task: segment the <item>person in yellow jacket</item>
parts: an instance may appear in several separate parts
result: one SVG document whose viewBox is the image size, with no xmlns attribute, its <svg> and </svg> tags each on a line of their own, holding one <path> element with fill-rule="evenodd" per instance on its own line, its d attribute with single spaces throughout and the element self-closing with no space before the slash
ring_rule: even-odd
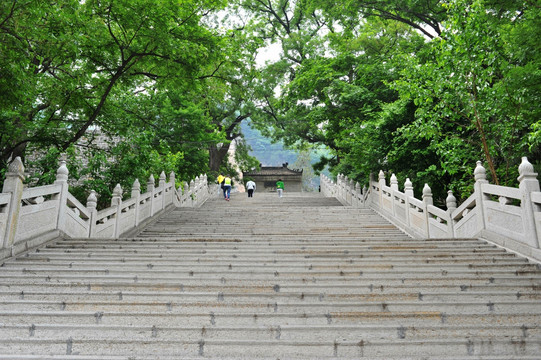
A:
<svg viewBox="0 0 541 360">
<path fill-rule="evenodd" d="M 230 200 L 230 195 L 232 184 L 232 180 L 230 176 L 228 175 L 226 175 L 224 181 L 224 192 L 225 200 L 228 201 Z"/>
<path fill-rule="evenodd" d="M 224 182 L 223 184 L 225 177 L 221 174 L 217 177 L 217 181 L 220 186 L 220 189 L 219 194 L 222 192 L 225 199 L 225 195 Z"/>
</svg>

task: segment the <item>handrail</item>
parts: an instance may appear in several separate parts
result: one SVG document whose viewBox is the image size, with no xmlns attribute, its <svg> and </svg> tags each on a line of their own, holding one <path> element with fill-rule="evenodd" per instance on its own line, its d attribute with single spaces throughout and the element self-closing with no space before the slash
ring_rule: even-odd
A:
<svg viewBox="0 0 541 360">
<path fill-rule="evenodd" d="M 30 188 L 25 188 L 23 184 L 24 176 L 24 167 L 20 158 L 16 158 L 9 167 L 0 198 L 0 259 L 16 255 L 32 246 L 37 246 L 55 237 L 62 236 L 77 238 L 97 237 L 102 238 L 117 238 L 131 231 L 168 208 L 172 207 L 199 206 L 209 198 L 209 187 L 206 175 L 200 175 L 177 190 L 175 183 L 175 174 L 171 173 L 168 181 L 164 172 L 160 175 L 157 187 L 153 175 L 148 180 L 146 193 L 141 194 L 139 181 L 135 179 L 129 198 L 124 199 L 122 188 L 118 184 L 115 188 L 110 206 L 104 209 L 97 210 L 97 195 L 93 190 L 88 197 L 86 206 L 79 202 L 68 190 L 68 171 L 65 160 L 61 161 L 54 184 Z"/>
<path fill-rule="evenodd" d="M 359 187 L 357 183 L 354 187 L 346 175 L 338 175 L 336 183 L 326 176 L 321 174 L 321 191 L 323 195 L 337 197 L 345 206 L 362 207 L 369 207 L 377 211 L 396 225 L 415 238 L 482 238 L 521 254 L 537 261 L 541 261 L 541 197 L 540 186 L 532 166 L 524 156 L 519 169 L 519 187 L 515 188 L 489 184 L 486 178 L 486 171 L 479 161 L 474 172 L 476 180 L 473 193 L 457 208 L 456 199 L 450 190 L 446 201 L 448 209 L 440 209 L 432 204 L 432 195 L 430 187 L 426 183 L 423 191 L 422 200 L 414 198 L 412 183 L 406 178 L 403 191 L 399 190 L 397 177 L 392 173 L 390 186 L 386 185 L 385 175 L 381 170 L 377 180 L 372 178 L 359 200 L 351 201 L 350 193 L 356 195 Z"/>
</svg>

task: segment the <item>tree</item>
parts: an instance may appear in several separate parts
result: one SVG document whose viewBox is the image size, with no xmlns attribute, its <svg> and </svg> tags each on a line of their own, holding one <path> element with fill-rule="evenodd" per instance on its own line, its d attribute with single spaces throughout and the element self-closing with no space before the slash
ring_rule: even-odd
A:
<svg viewBox="0 0 541 360">
<path fill-rule="evenodd" d="M 210 11 L 219 9 L 224 4 L 221 0 L 210 1 L 196 0 L 184 1 L 181 6 L 168 1 L 66 1 L 59 3 L 30 2 L 26 4 L 13 0 L 0 4 L 0 41 L 2 45 L 1 68 L 5 69 L 8 81 L 0 82 L 3 92 L 11 94 L 0 110 L 1 123 L 0 154 L 2 165 L 15 156 L 24 156 L 26 147 L 32 143 L 40 147 L 55 146 L 64 151 L 78 141 L 90 127 L 113 128 L 120 119 L 114 116 L 114 100 L 126 93 L 134 95 L 138 92 L 174 81 L 185 84 L 197 80 L 203 66 L 222 54 L 219 50 L 220 39 L 199 21 Z M 15 87 L 17 91 L 6 91 Z"/>
<path fill-rule="evenodd" d="M 539 8 L 524 2 L 508 7 L 496 8 L 486 1 L 473 1 L 453 0 L 446 5 L 449 17 L 441 37 L 431 42 L 427 52 L 424 56 L 408 58 L 409 65 L 405 69 L 396 87 L 404 98 L 411 98 L 418 108 L 415 122 L 402 128 L 398 134 L 402 139 L 423 138 L 430 141 L 430 146 L 440 157 L 441 174 L 457 175 L 457 184 L 468 182 L 473 170 L 471 165 L 476 159 L 483 158 L 488 166 L 493 182 L 509 185 L 516 184 L 516 170 L 521 155 L 529 155 L 534 159 L 539 158 L 539 148 L 532 148 L 527 141 L 533 122 L 532 115 L 539 115 L 539 107 L 530 105 L 540 97 L 539 57 L 515 44 L 519 29 L 522 37 L 528 32 L 533 35 L 539 32 Z"/>
</svg>

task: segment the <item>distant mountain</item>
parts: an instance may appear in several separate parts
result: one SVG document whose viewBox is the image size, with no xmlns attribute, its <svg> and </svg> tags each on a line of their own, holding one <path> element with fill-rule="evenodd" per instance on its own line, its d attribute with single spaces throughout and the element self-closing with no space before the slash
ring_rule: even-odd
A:
<svg viewBox="0 0 541 360">
<path fill-rule="evenodd" d="M 243 132 L 246 143 L 251 146 L 252 150 L 250 154 L 258 159 L 263 166 L 280 166 L 284 163 L 292 164 L 296 162 L 298 157 L 298 152 L 294 150 L 290 150 L 285 148 L 282 142 L 272 143 L 270 139 L 262 135 L 259 130 L 251 128 L 248 121 L 243 121 L 241 124 L 242 134 Z M 313 150 L 310 157 L 312 164 L 318 161 L 320 156 L 326 154 L 326 150 Z"/>
<path fill-rule="evenodd" d="M 263 166 L 280 166 L 284 163 L 288 162 L 290 165 L 296 161 L 298 155 L 297 151 L 285 149 L 282 142 L 272 143 L 270 139 L 263 136 L 260 131 L 251 128 L 246 120 L 241 123 L 242 134 L 244 134 L 244 138 L 247 144 L 251 146 L 252 150 L 250 154 L 258 159 Z"/>
</svg>

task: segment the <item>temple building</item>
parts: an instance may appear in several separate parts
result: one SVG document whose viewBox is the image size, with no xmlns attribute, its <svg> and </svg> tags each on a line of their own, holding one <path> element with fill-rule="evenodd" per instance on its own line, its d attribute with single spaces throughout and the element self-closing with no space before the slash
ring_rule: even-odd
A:
<svg viewBox="0 0 541 360">
<path fill-rule="evenodd" d="M 243 172 L 243 178 L 246 182 L 249 178 L 254 181 L 258 191 L 276 191 L 276 183 L 280 178 L 284 183 L 286 193 L 287 192 L 302 192 L 302 176 L 303 170 L 294 170 L 288 168 L 288 163 L 284 163 L 281 167 L 272 167 L 260 166 L 259 170 Z"/>
</svg>

